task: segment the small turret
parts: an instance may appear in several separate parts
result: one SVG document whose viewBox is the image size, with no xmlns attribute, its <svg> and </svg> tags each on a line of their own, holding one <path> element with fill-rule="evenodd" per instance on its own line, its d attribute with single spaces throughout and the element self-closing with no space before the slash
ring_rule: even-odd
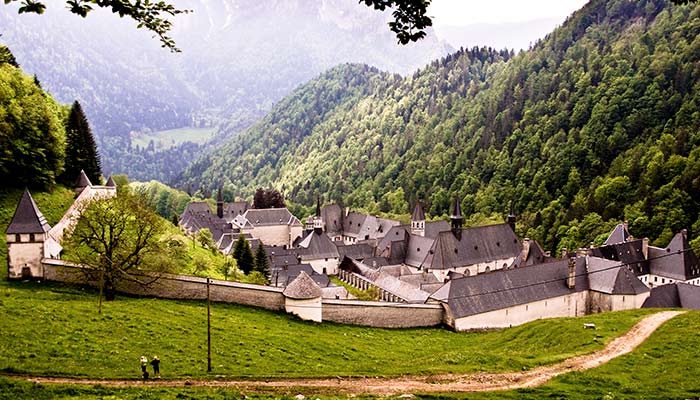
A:
<svg viewBox="0 0 700 400">
<path fill-rule="evenodd" d="M 85 173 L 84 170 L 81 170 L 79 176 L 76 181 L 75 188 L 76 196 L 77 196 L 87 187 L 92 186 L 92 185 L 89 179 Z"/>
<path fill-rule="evenodd" d="M 34 201 L 29 191 L 25 189 L 12 219 L 5 232 L 8 251 L 8 278 L 38 278 L 42 277 L 41 261 L 43 257 L 47 256 L 45 242 L 50 239 L 49 234 L 50 226 Z"/>
<path fill-rule="evenodd" d="M 517 218 L 514 211 L 514 206 L 512 201 L 511 203 L 510 212 L 508 216 L 506 221 L 513 231 L 514 233 L 515 231 Z"/>
<path fill-rule="evenodd" d="M 411 220 L 411 233 L 420 236 L 425 236 L 425 217 L 420 200 L 417 200 L 412 213 Z"/>
<path fill-rule="evenodd" d="M 321 215 L 321 205 L 320 196 L 317 196 L 317 199 L 316 214 L 313 219 L 313 231 L 319 234 L 323 232 L 323 221 Z"/>
<path fill-rule="evenodd" d="M 452 212 L 450 216 L 451 224 L 451 228 L 454 235 L 458 240 L 461 240 L 462 228 L 463 222 L 463 218 L 460 207 L 459 199 L 456 195 L 453 202 Z"/>
<path fill-rule="evenodd" d="M 217 198 L 217 215 L 219 218 L 223 218 L 224 203 L 223 200 L 222 190 L 223 189 L 219 188 Z"/>
<path fill-rule="evenodd" d="M 114 181 L 112 176 L 110 176 L 107 181 L 105 185 L 107 187 L 116 187 L 116 185 L 115 181 Z"/>
</svg>

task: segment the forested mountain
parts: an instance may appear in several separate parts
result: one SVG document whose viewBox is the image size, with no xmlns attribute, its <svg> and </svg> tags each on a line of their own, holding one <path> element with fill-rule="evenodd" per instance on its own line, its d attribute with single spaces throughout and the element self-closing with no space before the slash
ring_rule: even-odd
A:
<svg viewBox="0 0 700 400">
<path fill-rule="evenodd" d="M 512 203 L 519 215 L 520 235 L 536 238 L 550 251 L 579 247 L 606 234 L 612 224 L 628 219 L 632 234 L 665 246 L 673 233 L 686 227 L 694 238 L 700 233 L 700 110 L 700 5 L 672 6 L 664 0 L 593 0 L 530 50 L 514 55 L 489 49 L 460 50 L 405 78 L 381 73 L 361 66 L 344 66 L 322 75 L 279 103 L 265 119 L 206 158 L 202 158 L 180 179 L 180 185 L 202 184 L 211 189 L 224 183 L 229 189 L 249 196 L 256 187 L 271 185 L 283 190 L 290 200 L 310 204 L 317 193 L 350 206 L 366 207 L 373 211 L 403 211 L 406 203 L 420 197 L 432 216 L 447 214 L 451 197 L 458 194 L 464 213 L 501 217 Z"/>
<path fill-rule="evenodd" d="M 181 169 L 204 149 L 189 143 L 163 153 L 155 149 L 137 149 L 131 145 L 131 137 L 152 131 L 191 126 L 216 126 L 222 121 L 225 125 L 221 135 L 234 135 L 267 113 L 273 104 L 288 94 L 297 86 L 331 67 L 346 62 L 364 62 L 392 71 L 407 73 L 450 51 L 447 45 L 438 42 L 433 34 L 416 45 L 397 46 L 395 37 L 386 24 L 391 15 L 380 13 L 354 1 L 340 0 L 186 0 L 177 2 L 178 7 L 194 11 L 174 19 L 172 36 L 183 53 L 173 54 L 163 49 L 150 33 L 136 28 L 132 21 L 117 18 L 108 10 L 94 10 L 85 20 L 64 10 L 65 4 L 49 2 L 45 15 L 17 15 L 18 2 L 0 7 L 0 34 L 26 72 L 37 75 L 43 86 L 61 102 L 68 103 L 78 100 L 83 107 L 97 137 L 105 173 L 118 172 L 140 180 L 155 179 L 166 180 Z"/>
</svg>

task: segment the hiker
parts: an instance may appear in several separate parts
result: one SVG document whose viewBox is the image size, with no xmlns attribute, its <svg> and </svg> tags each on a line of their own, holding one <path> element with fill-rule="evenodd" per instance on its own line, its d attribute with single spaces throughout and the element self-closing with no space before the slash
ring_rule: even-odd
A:
<svg viewBox="0 0 700 400">
<path fill-rule="evenodd" d="M 150 363 L 152 365 L 154 373 L 154 378 L 160 379 L 160 372 L 159 368 L 160 360 L 158 356 L 156 355 L 155 355 Z"/>
<path fill-rule="evenodd" d="M 148 371 L 147 370 L 148 360 L 146 356 L 144 355 L 142 355 L 140 359 L 142 374 L 143 379 L 146 380 L 148 379 L 149 375 Z"/>
</svg>

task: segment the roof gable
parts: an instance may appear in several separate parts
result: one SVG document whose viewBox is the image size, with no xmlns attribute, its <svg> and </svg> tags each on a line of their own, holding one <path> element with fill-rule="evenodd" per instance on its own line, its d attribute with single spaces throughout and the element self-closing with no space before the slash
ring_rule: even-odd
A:
<svg viewBox="0 0 700 400">
<path fill-rule="evenodd" d="M 631 237 L 631 236 L 625 224 L 621 224 L 616 225 L 616 226 L 606 240 L 604 244 L 608 245 L 627 242 Z"/>
</svg>

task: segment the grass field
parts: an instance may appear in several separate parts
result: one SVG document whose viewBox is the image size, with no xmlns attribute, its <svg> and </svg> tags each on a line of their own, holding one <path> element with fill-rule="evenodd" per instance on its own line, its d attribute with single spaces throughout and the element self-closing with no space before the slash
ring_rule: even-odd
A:
<svg viewBox="0 0 700 400">
<path fill-rule="evenodd" d="M 304 377 L 420 374 L 520 370 L 558 361 L 574 355 L 599 349 L 608 341 L 624 332 L 649 311 L 637 311 L 597 315 L 585 318 L 599 326 L 598 330 L 582 330 L 582 318 L 538 321 L 512 329 L 483 333 L 456 333 L 441 329 L 409 329 L 393 330 L 304 322 L 287 315 L 237 305 L 215 304 L 213 308 L 212 351 L 214 374 L 239 377 Z M 107 378 L 133 378 L 138 376 L 138 359 L 141 354 L 161 356 L 164 378 L 196 377 L 205 379 L 214 375 L 206 373 L 206 306 L 201 302 L 124 298 L 103 305 L 103 314 L 97 315 L 97 294 L 47 284 L 5 282 L 0 285 L 0 370 L 5 372 L 38 375 Z"/>
<path fill-rule="evenodd" d="M 700 312 L 690 312 L 676 317 L 659 328 L 648 340 L 632 353 L 615 359 L 600 367 L 584 372 L 575 372 L 563 375 L 544 385 L 537 388 L 497 392 L 446 394 L 415 394 L 418 399 L 657 399 L 694 399 L 700 397 L 700 381 L 696 378 L 700 372 L 700 337 L 697 333 L 700 329 Z M 214 388 L 109 388 L 100 386 L 42 385 L 14 379 L 0 378 L 0 398 L 52 399 L 57 398 L 75 398 L 90 399 L 107 398 L 130 399 L 213 399 L 268 398 L 291 398 L 298 393 L 304 394 L 310 399 L 332 399 L 336 396 L 318 395 L 307 389 L 291 390 L 271 395 L 244 393 L 235 390 Z M 359 396 L 355 398 L 372 398 L 368 396 Z"/>
<path fill-rule="evenodd" d="M 135 147 L 137 145 L 145 149 L 153 139 L 155 151 L 165 150 L 185 142 L 191 142 L 199 144 L 203 144 L 210 140 L 216 131 L 216 128 L 196 128 L 187 127 L 175 129 L 167 130 L 153 132 L 141 135 L 132 139 L 132 146 Z"/>
</svg>

